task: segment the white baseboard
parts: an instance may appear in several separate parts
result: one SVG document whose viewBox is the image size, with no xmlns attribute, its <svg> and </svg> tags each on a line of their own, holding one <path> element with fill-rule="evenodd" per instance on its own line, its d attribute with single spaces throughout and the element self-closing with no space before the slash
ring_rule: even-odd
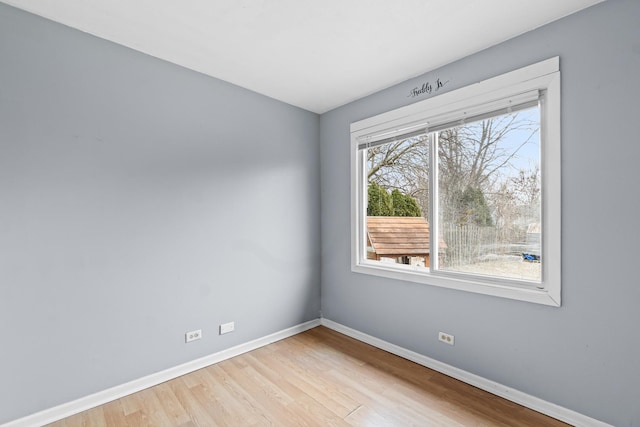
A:
<svg viewBox="0 0 640 427">
<path fill-rule="evenodd" d="M 222 361 L 300 333 L 320 325 L 320 319 L 315 319 L 269 335 L 177 366 L 94 394 L 12 421 L 0 427 L 27 427 L 40 426 L 54 422 L 78 413 L 159 384 Z"/>
<path fill-rule="evenodd" d="M 614 427 L 608 424 L 555 404 L 546 401 L 506 386 L 433 359 L 345 326 L 325 318 L 321 318 L 321 324 L 326 327 L 378 348 L 399 356 L 491 393 L 528 408 L 575 426 L 586 427 Z"/>
<path fill-rule="evenodd" d="M 321 325 L 434 370 L 531 409 L 575 426 L 586 427 L 613 427 L 605 423 L 576 412 L 449 365 L 350 328 L 325 318 L 313 320 L 240 345 L 195 360 L 67 403 L 4 424 L 0 427 L 29 427 L 45 425 L 167 381 L 280 340 Z"/>
</svg>

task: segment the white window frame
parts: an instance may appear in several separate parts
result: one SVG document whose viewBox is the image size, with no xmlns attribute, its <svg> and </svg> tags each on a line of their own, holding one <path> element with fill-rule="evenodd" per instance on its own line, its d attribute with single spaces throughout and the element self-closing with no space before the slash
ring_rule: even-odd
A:
<svg viewBox="0 0 640 427">
<path fill-rule="evenodd" d="M 561 306 L 561 162 L 560 81 L 559 58 L 555 57 L 505 74 L 351 124 L 351 266 L 353 272 L 361 273 L 401 280 L 553 306 Z M 491 106 L 499 104 L 508 98 L 516 98 L 532 91 L 544 91 L 540 107 L 541 126 L 542 250 L 543 256 L 541 282 L 533 285 L 520 281 L 500 278 L 489 278 L 472 274 L 456 275 L 440 270 L 429 272 L 414 266 L 384 263 L 368 260 L 366 256 L 366 220 L 367 188 L 364 173 L 366 166 L 363 151 L 358 149 L 359 144 L 368 140 L 374 141 L 405 134 L 428 126 L 430 122 L 447 119 L 471 111 L 491 111 Z"/>
</svg>

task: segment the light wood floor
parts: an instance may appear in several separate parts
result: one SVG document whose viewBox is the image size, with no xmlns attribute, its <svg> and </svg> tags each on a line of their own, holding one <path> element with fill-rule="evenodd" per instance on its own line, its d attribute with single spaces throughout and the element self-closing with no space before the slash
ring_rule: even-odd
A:
<svg viewBox="0 0 640 427">
<path fill-rule="evenodd" d="M 323 327 L 319 327 L 244 354 L 49 425 L 55 427 L 96 426 L 264 426 L 536 426 L 567 426 L 565 424 L 426 368 Z"/>
</svg>

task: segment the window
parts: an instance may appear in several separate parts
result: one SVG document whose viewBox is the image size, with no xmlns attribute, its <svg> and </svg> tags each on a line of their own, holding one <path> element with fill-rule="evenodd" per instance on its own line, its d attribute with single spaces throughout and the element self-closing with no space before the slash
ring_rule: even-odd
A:
<svg viewBox="0 0 640 427">
<path fill-rule="evenodd" d="M 556 306 L 560 304 L 560 78 L 558 58 L 553 58 L 506 74 L 355 123 L 351 125 L 352 187 L 352 271 L 375 275 Z"/>
</svg>

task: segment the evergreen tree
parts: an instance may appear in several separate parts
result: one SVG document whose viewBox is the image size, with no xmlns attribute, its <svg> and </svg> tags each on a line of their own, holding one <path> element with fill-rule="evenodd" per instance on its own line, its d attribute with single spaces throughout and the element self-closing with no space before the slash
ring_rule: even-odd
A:
<svg viewBox="0 0 640 427">
<path fill-rule="evenodd" d="M 419 217 L 423 215 L 418 204 L 416 200 L 412 197 L 408 195 L 402 193 L 398 190 L 394 189 L 391 194 L 391 198 L 393 207 L 393 216 L 412 217 Z"/>
<path fill-rule="evenodd" d="M 370 182 L 368 189 L 368 197 L 367 216 L 393 216 L 393 210 L 391 197 L 386 190 L 374 182 Z"/>
<path fill-rule="evenodd" d="M 468 186 L 460 196 L 461 216 L 459 220 L 462 224 L 469 223 L 473 223 L 479 226 L 489 226 L 493 225 L 493 221 L 491 215 L 485 196 L 481 189 Z"/>
<path fill-rule="evenodd" d="M 381 186 L 374 182 L 370 182 L 368 189 L 368 197 L 367 216 L 393 216 L 416 217 L 422 216 L 420 208 L 416 200 L 412 197 L 402 193 L 396 189 L 390 194 Z"/>
</svg>

